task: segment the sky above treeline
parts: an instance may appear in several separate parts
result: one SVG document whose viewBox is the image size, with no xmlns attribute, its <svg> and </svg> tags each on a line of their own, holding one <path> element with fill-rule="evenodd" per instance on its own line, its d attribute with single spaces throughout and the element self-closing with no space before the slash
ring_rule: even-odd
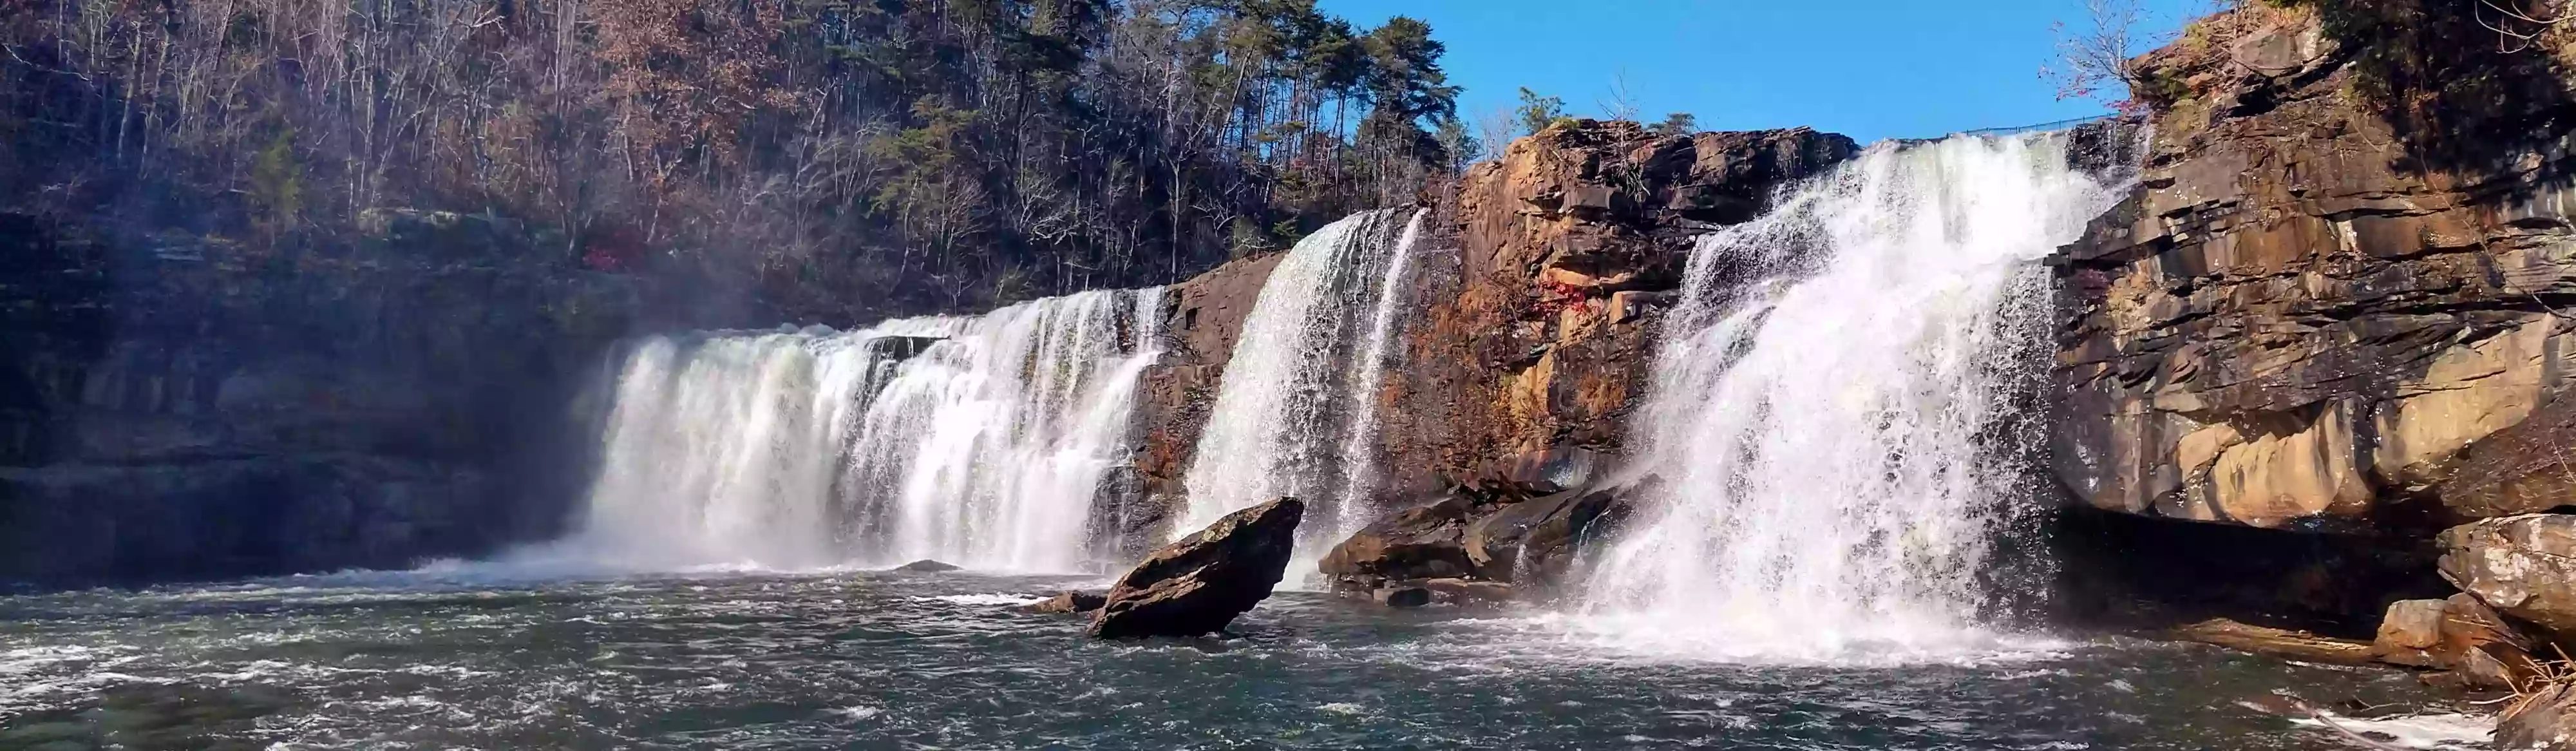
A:
<svg viewBox="0 0 2576 751">
<path fill-rule="evenodd" d="M 1453 84 L 1461 85 L 1460 115 L 1471 123 L 1517 104 L 1519 86 L 1562 98 L 1570 115 L 1599 117 L 1620 82 L 1645 121 L 1659 120 L 1667 112 L 1692 112 L 1703 131 L 1804 126 L 1845 134 L 1865 143 L 1887 138 L 1935 137 L 1962 131 L 2036 124 L 2103 114 L 2109 110 L 2096 100 L 2060 100 L 2038 71 L 2057 57 L 2052 25 L 2063 20 L 2071 30 L 2086 26 L 2084 0 L 1843 0 L 1839 2 L 1734 0 L 1320 0 L 1319 7 L 1366 27 L 1398 14 L 1424 19 L 1447 49 L 1443 62 Z M 2210 0 L 2142 0 L 2147 13 L 2141 34 L 2166 34 L 2211 8 Z"/>
</svg>

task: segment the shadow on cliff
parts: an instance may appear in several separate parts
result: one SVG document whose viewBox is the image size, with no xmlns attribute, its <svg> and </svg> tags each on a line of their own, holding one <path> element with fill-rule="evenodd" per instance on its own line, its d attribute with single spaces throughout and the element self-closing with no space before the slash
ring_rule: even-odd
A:
<svg viewBox="0 0 2576 751">
<path fill-rule="evenodd" d="M 2219 617 L 2265 626 L 2304 630 L 2344 638 L 2371 639 L 2389 601 L 2440 597 L 2453 591 L 2434 570 L 2437 553 L 2427 540 L 2358 534 L 2330 534 L 2148 517 L 2069 504 L 2053 513 L 2045 538 L 2058 578 L 2050 619 L 2070 625 L 2124 631 L 2156 631 Z"/>
<path fill-rule="evenodd" d="M 2515 163 L 2528 153 L 2547 157 L 2538 181 L 2560 186 L 2569 183 L 2571 168 L 2556 145 L 2576 128 L 2576 89 L 2555 48 L 2576 43 L 2576 33 L 2556 26 L 2533 24 L 2507 15 L 2496 7 L 2529 4 L 2516 0 L 2313 0 L 2324 34 L 2348 54 L 2358 74 L 2358 93 L 2378 109 L 2406 143 L 2412 171 L 2450 173 L 2470 179 L 2505 176 L 2520 170 Z M 2550 19 L 2548 11 L 2517 8 L 2515 12 L 2531 18 Z"/>
</svg>

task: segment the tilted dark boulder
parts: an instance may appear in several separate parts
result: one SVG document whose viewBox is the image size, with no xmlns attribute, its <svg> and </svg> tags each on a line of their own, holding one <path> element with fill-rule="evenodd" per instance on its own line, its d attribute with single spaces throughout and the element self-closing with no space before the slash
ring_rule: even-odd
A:
<svg viewBox="0 0 2576 751">
<path fill-rule="evenodd" d="M 1304 509 L 1302 501 L 1285 497 L 1230 514 L 1203 530 L 1161 548 L 1119 579 L 1089 629 L 1091 636 L 1110 639 L 1161 636 L 1195 636 L 1219 631 L 1268 596 L 1285 572 Z"/>
<path fill-rule="evenodd" d="M 943 572 L 959 570 L 960 566 L 929 559 L 919 560 L 896 567 L 894 571 L 911 572 Z"/>
</svg>

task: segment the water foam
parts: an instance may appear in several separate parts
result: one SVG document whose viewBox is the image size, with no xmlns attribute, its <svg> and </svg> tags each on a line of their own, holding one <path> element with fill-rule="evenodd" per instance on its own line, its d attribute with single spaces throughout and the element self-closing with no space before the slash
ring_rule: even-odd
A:
<svg viewBox="0 0 2576 751">
<path fill-rule="evenodd" d="M 1104 478 L 1133 455 L 1131 431 L 1140 375 L 1160 352 L 1160 288 L 1124 292 L 1094 291 L 1018 304 L 982 316 L 903 319 L 848 333 L 823 330 L 647 337 L 624 358 L 602 444 L 603 462 L 573 537 L 516 559 L 656 571 L 809 570 L 930 558 L 990 570 L 1075 571 L 1092 563 L 1090 519 Z"/>
<path fill-rule="evenodd" d="M 2072 168 L 2064 134 L 1958 138 L 1922 145 L 1881 144 L 1833 172 L 1787 191 L 1772 214 L 1704 237 L 1690 257 L 1680 303 L 1668 319 L 1638 437 L 1652 501 L 1644 518 L 1590 570 L 1577 628 L 1650 651 L 1738 660 L 1907 661 L 1960 653 L 2020 651 L 2032 645 L 1979 625 L 1992 542 L 2011 519 L 2008 501 L 2028 474 L 2015 458 L 2031 446 L 2019 408 L 2044 362 L 2048 277 L 2038 262 L 2116 200 L 2120 184 Z"/>
</svg>

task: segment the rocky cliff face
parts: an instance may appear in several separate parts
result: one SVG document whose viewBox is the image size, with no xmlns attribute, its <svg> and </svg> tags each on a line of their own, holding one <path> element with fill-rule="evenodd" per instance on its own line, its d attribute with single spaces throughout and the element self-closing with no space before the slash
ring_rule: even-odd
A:
<svg viewBox="0 0 2576 751">
<path fill-rule="evenodd" d="M 1166 336 L 1166 353 L 1146 371 L 1139 417 L 1143 436 L 1135 464 L 1137 480 L 1118 490 L 1107 509 L 1116 518 L 1102 527 L 1114 530 L 1110 540 L 1124 558 L 1139 557 L 1160 545 L 1171 520 L 1184 500 L 1183 479 L 1222 382 L 1222 371 L 1272 269 L 1285 257 L 1281 252 L 1235 260 L 1165 290 L 1162 329 Z"/>
<path fill-rule="evenodd" d="M 1857 153 L 1850 138 L 1803 129 L 1657 136 L 1631 123 L 1582 121 L 1515 141 L 1499 159 L 1475 166 L 1464 176 L 1444 243 L 1411 298 L 1420 302 L 1405 329 L 1403 362 L 1383 391 L 1385 453 L 1396 493 L 1416 496 L 1452 483 L 1470 484 L 1564 465 L 1541 455 L 1553 450 L 1616 456 L 1624 446 L 1628 419 L 1644 393 L 1656 325 L 1677 287 L 1695 235 L 1756 216 L 1781 184 L 1822 171 Z"/>
<path fill-rule="evenodd" d="M 1501 512 L 1523 499 L 1566 492 L 1615 461 L 1649 372 L 1652 332 L 1678 283 L 1695 234 L 1753 217 L 1782 183 L 1822 171 L 1858 151 L 1849 139 L 1806 129 L 1657 136 L 1632 123 L 1580 121 L 1514 142 L 1501 159 L 1477 166 L 1463 178 L 1455 206 L 1438 206 L 1414 276 L 1399 358 L 1379 394 L 1383 436 L 1378 462 L 1390 479 L 1377 501 L 1390 509 L 1436 498 L 1449 486 L 1470 486 L 1475 502 L 1457 501 L 1460 526 Z M 1239 260 L 1179 285 L 1168 292 L 1165 327 L 1173 336 L 1172 350 L 1149 371 L 1139 471 L 1143 492 L 1115 506 L 1123 549 L 1149 549 L 1182 492 L 1181 483 L 1240 330 L 1279 255 Z"/>
<path fill-rule="evenodd" d="M 367 238 L 354 246 L 278 255 L 217 238 L 176 234 L 116 241 L 60 234 L 24 217 L 0 217 L 0 298 L 12 301 L 0 318 L 0 475 L 0 581 L 55 583 L 200 577 L 409 565 L 427 556 L 468 554 L 549 532 L 579 489 L 583 437 L 574 411 L 608 344 L 625 332 L 637 295 L 626 279 L 543 262 L 508 222 L 447 214 L 379 210 L 363 217 Z"/>
<path fill-rule="evenodd" d="M 2386 88 L 2357 46 L 2307 12 L 2259 9 L 2195 26 L 2193 38 L 2140 60 L 2145 76 L 2173 98 L 2155 118 L 2138 191 L 2057 259 L 2065 301 L 2058 374 L 2067 395 L 2054 451 L 2056 475 L 2085 504 L 2118 512 L 2266 527 L 2421 530 L 2455 521 L 2550 509 L 2576 499 L 2576 476 L 2565 448 L 2576 433 L 2576 403 L 2565 396 L 2576 366 L 2576 242 L 2567 139 L 2519 139 L 2476 157 L 2434 149 L 2366 93 Z"/>
</svg>

